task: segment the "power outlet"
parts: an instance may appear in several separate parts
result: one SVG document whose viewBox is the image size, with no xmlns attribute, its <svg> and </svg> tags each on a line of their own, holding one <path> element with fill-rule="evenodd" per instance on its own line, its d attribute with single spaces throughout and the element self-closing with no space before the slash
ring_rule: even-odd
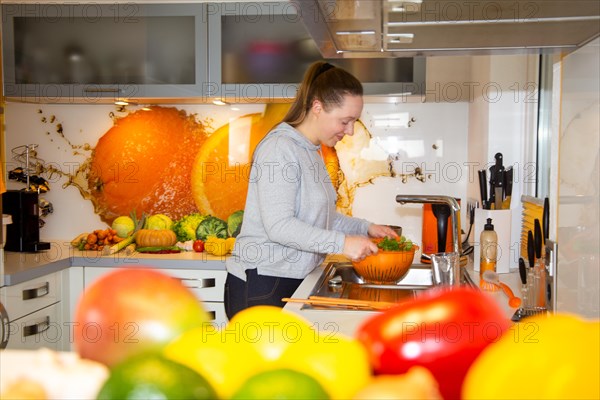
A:
<svg viewBox="0 0 600 400">
<path fill-rule="evenodd" d="M 546 280 L 546 304 L 548 311 L 552 313 L 556 312 L 557 306 L 557 274 L 558 264 L 557 260 L 558 250 L 558 245 L 556 242 L 546 239 L 545 244 L 545 258 Z"/>
</svg>

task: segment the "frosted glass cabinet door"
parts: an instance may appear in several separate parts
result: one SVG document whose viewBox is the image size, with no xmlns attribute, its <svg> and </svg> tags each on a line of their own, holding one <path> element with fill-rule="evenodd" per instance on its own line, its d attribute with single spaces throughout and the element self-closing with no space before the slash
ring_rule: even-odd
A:
<svg viewBox="0 0 600 400">
<path fill-rule="evenodd" d="M 267 98 L 293 99 L 305 71 L 310 64 L 323 58 L 318 47 L 306 29 L 303 20 L 302 12 L 291 2 L 222 2 L 206 4 L 210 36 L 209 41 L 209 82 L 204 93 L 209 96 L 217 96 L 233 102 L 240 101 L 245 102 L 262 101 Z M 365 94 L 377 94 L 404 93 L 419 94 L 424 90 L 425 72 L 425 58 L 335 58 L 328 61 L 351 72 L 364 84 Z"/>
<path fill-rule="evenodd" d="M 40 101 L 72 96 L 92 99 L 100 97 L 153 97 L 198 96 L 207 77 L 206 57 L 207 49 L 207 29 L 203 4 L 141 4 L 116 2 L 112 4 L 7 4 L 2 6 L 5 76 L 5 94 L 9 96 L 40 97 Z"/>
</svg>

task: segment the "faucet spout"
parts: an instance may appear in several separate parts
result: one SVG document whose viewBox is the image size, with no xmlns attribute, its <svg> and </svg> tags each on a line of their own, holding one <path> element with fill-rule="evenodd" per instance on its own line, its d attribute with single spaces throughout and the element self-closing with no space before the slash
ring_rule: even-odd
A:
<svg viewBox="0 0 600 400">
<path fill-rule="evenodd" d="M 453 238 L 453 251 L 460 254 L 460 228 L 458 218 L 460 207 L 455 198 L 449 196 L 439 195 L 396 195 L 396 201 L 401 204 L 412 203 L 418 203 L 445 204 L 450 207 Z"/>
</svg>

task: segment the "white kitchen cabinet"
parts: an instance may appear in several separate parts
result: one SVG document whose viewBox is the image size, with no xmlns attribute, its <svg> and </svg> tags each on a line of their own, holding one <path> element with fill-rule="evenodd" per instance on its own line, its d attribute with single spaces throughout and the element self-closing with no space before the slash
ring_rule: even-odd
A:
<svg viewBox="0 0 600 400">
<path fill-rule="evenodd" d="M 168 269 L 164 268 L 159 270 L 178 279 L 200 300 L 211 317 L 211 322 L 219 327 L 227 322 L 224 306 L 224 286 L 227 273 L 225 270 L 174 269 Z M 115 268 L 105 267 L 84 267 L 84 289 L 101 277 L 110 272 L 115 270 Z"/>
<path fill-rule="evenodd" d="M 1 301 L 7 312 L 9 324 L 8 333 L 8 343 L 7 348 L 16 349 L 34 349 L 44 347 L 58 350 L 62 349 L 62 341 L 65 333 L 60 307 L 62 292 L 62 283 L 60 272 L 56 272 L 44 276 L 11 286 L 3 287 L 0 296 Z"/>
<path fill-rule="evenodd" d="M 109 4 L 3 4 L 2 9 L 2 24 L 5 96 L 45 102 L 82 100 L 89 104 L 104 98 L 110 99 L 146 97 L 184 97 L 199 96 L 207 78 L 207 32 L 204 6 L 200 4 L 143 4 L 131 2 L 123 3 Z"/>
</svg>

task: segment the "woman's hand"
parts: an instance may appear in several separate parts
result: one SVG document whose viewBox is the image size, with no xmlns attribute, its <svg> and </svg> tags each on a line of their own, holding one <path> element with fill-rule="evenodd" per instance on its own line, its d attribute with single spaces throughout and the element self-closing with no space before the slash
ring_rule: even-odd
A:
<svg viewBox="0 0 600 400">
<path fill-rule="evenodd" d="M 363 236 L 345 236 L 343 254 L 349 258 L 354 261 L 359 261 L 372 254 L 376 254 L 378 250 L 377 245 L 368 238 Z"/>
<path fill-rule="evenodd" d="M 368 229 L 368 233 L 370 237 L 377 238 L 381 238 L 385 237 L 396 238 L 398 237 L 397 233 L 391 228 L 389 226 L 383 225 L 371 224 Z"/>
</svg>

